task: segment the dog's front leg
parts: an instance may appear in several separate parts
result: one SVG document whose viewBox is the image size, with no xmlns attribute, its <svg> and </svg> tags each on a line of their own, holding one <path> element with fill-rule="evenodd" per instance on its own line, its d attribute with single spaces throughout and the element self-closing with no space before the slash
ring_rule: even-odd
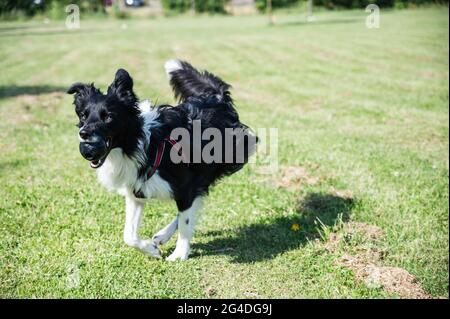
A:
<svg viewBox="0 0 450 319">
<path fill-rule="evenodd" d="M 195 222 L 196 214 L 201 208 L 202 204 L 202 198 L 197 196 L 191 205 L 191 207 L 184 211 L 181 211 L 178 216 L 178 227 L 179 233 L 175 249 L 171 255 L 165 259 L 169 261 L 174 261 L 178 259 L 183 260 L 187 260 L 189 255 L 190 249 L 190 241 L 193 235 Z"/>
<path fill-rule="evenodd" d="M 162 257 L 158 248 L 151 240 L 140 240 L 138 232 L 142 217 L 144 206 L 144 204 L 130 197 L 126 197 L 126 218 L 124 230 L 124 240 L 127 245 L 135 248 L 141 250 L 145 254 L 158 258 Z"/>
</svg>

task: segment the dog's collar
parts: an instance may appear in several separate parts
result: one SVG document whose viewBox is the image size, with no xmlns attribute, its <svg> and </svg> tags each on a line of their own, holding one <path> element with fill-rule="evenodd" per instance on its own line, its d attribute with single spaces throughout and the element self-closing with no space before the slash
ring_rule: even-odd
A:
<svg viewBox="0 0 450 319">
<path fill-rule="evenodd" d="M 153 165 L 151 165 L 149 170 L 145 173 L 145 181 L 149 180 L 155 174 L 159 167 L 162 161 L 162 159 L 164 155 L 166 143 L 167 142 L 171 144 L 173 148 L 174 148 L 180 153 L 184 160 L 186 160 L 185 156 L 184 155 L 181 150 L 181 146 L 177 141 L 173 139 L 169 136 L 170 137 L 167 137 L 159 144 Z M 141 190 L 136 190 L 135 189 L 134 194 L 136 198 L 143 198 L 145 197 Z"/>
</svg>

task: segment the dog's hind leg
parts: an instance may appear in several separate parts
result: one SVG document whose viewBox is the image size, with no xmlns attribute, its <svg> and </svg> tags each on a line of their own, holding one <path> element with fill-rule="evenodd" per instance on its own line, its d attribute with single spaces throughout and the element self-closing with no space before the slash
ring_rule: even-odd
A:
<svg viewBox="0 0 450 319">
<path fill-rule="evenodd" d="M 161 257 L 158 247 L 154 244 L 152 240 L 144 240 L 140 239 L 138 232 L 142 217 L 143 210 L 144 208 L 144 204 L 131 197 L 126 197 L 126 218 L 124 230 L 124 240 L 127 245 L 134 248 L 138 249 L 144 253 L 144 254 L 159 258 Z"/>
<path fill-rule="evenodd" d="M 167 243 L 172 237 L 176 231 L 178 227 L 178 217 L 172 221 L 172 222 L 162 229 L 155 234 L 152 239 L 155 244 L 159 246 L 160 245 Z"/>
<path fill-rule="evenodd" d="M 174 261 L 178 259 L 183 260 L 189 259 L 188 258 L 190 250 L 190 241 L 192 237 L 194 232 L 195 218 L 195 214 L 201 209 L 202 203 L 202 197 L 197 197 L 193 202 L 190 208 L 180 212 L 178 216 L 178 228 L 179 232 L 176 247 L 172 254 L 165 259 L 169 261 Z"/>
</svg>

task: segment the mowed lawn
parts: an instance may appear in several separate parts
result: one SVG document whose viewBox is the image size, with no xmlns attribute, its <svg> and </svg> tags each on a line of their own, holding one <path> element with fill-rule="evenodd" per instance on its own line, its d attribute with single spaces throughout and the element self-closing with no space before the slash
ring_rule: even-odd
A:
<svg viewBox="0 0 450 319">
<path fill-rule="evenodd" d="M 449 49 L 448 8 L 437 8 L 382 12 L 380 29 L 366 29 L 364 11 L 318 13 L 315 23 L 305 24 L 303 15 L 277 14 L 277 25 L 269 27 L 265 17 L 184 17 L 141 20 L 81 20 L 81 30 L 66 30 L 63 22 L 0 22 L 0 298 L 83 298 L 207 298 L 357 298 L 448 297 L 449 243 L 448 189 L 449 185 Z M 94 172 L 78 153 L 77 122 L 71 97 L 64 92 L 75 81 L 94 82 L 105 90 L 118 67 L 125 67 L 134 78 L 137 95 L 161 103 L 175 103 L 162 64 L 172 57 L 184 58 L 198 67 L 212 71 L 233 85 L 233 94 L 243 122 L 254 128 L 278 128 L 279 173 L 267 176 L 259 166 L 251 165 L 213 188 L 199 221 L 189 261 L 172 263 L 147 257 L 123 243 L 124 199 L 99 187 Z M 174 203 L 156 201 L 147 205 L 141 233 L 146 239 L 168 223 L 176 214 Z M 174 238 L 162 250 L 165 257 L 174 249 Z"/>
</svg>

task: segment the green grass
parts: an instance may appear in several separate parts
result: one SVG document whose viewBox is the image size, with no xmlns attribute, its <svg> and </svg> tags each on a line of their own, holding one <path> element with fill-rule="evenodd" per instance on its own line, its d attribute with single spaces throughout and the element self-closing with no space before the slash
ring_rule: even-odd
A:
<svg viewBox="0 0 450 319">
<path fill-rule="evenodd" d="M 366 29 L 364 12 L 319 13 L 317 23 L 305 24 L 299 16 L 279 14 L 276 26 L 268 27 L 265 17 L 209 17 L 119 21 L 109 20 L 81 21 L 81 30 L 67 31 L 62 22 L 0 23 L 0 297 L 76 297 L 114 298 L 123 297 L 156 298 L 166 297 L 321 298 L 393 298 L 397 296 L 379 288 L 370 288 L 355 279 L 355 274 L 337 263 L 342 252 L 328 252 L 322 245 L 330 231 L 339 231 L 349 220 L 380 226 L 385 236 L 372 244 L 384 254 L 382 265 L 400 267 L 410 272 L 430 295 L 448 297 L 449 245 L 448 185 L 449 161 L 449 58 L 448 8 L 437 8 L 382 12 L 380 29 Z M 276 187 L 250 166 L 216 186 L 211 193 L 201 217 L 193 243 L 192 257 L 186 262 L 171 263 L 147 257 L 123 244 L 124 200 L 98 187 L 94 173 L 78 153 L 76 121 L 71 97 L 62 92 L 75 81 L 95 82 L 104 89 L 110 83 L 117 67 L 125 67 L 134 77 L 136 91 L 140 97 L 165 102 L 174 102 L 162 67 L 165 59 L 179 57 L 218 74 L 234 86 L 233 92 L 242 120 L 252 127 L 277 127 L 279 131 L 279 166 L 302 166 L 318 183 L 303 183 L 294 191 Z M 169 222 L 176 212 L 174 203 L 157 201 L 147 205 L 141 235 L 146 239 Z M 165 256 L 174 248 L 174 239 L 162 249 Z M 353 199 L 350 204 L 339 193 L 349 192 Z M 300 232 L 291 231 L 292 223 L 300 224 Z"/>
</svg>

